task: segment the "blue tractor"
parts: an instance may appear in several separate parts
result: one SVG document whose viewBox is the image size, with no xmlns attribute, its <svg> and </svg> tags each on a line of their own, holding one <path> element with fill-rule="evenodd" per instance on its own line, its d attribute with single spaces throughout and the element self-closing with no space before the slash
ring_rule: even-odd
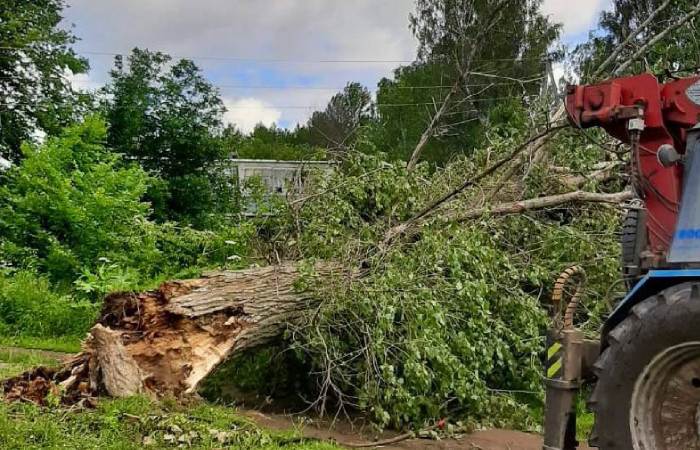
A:
<svg viewBox="0 0 700 450">
<path fill-rule="evenodd" d="M 547 390 L 544 449 L 549 450 L 573 450 L 577 448 L 575 400 L 583 384 L 593 385 L 588 405 L 595 415 L 595 427 L 588 444 L 606 450 L 677 450 L 700 449 L 700 158 L 695 157 L 700 150 L 700 77 L 679 79 L 663 84 L 650 74 L 612 79 L 596 85 L 567 87 L 566 109 L 571 123 L 578 128 L 602 127 L 612 136 L 630 145 L 632 151 L 630 168 L 632 185 L 640 201 L 638 208 L 629 210 L 622 234 L 623 272 L 629 287 L 628 293 L 607 319 L 599 341 L 586 340 L 573 323 L 576 298 L 570 303 L 563 318 L 550 332 L 545 358 Z M 555 294 L 559 294 L 568 277 L 577 276 L 573 268 L 555 287 Z"/>
</svg>

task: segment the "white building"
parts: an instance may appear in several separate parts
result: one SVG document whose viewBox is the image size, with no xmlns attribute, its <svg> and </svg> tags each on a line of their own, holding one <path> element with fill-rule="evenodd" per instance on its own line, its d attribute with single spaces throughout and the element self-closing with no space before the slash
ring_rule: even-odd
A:
<svg viewBox="0 0 700 450">
<path fill-rule="evenodd" d="M 254 177 L 260 179 L 267 190 L 269 194 L 285 195 L 291 188 L 298 192 L 302 190 L 305 176 L 311 172 L 320 170 L 327 173 L 333 170 L 333 163 L 325 161 L 292 161 L 237 159 L 232 159 L 231 164 L 236 167 L 238 181 L 240 186 L 244 186 L 248 180 Z"/>
<path fill-rule="evenodd" d="M 229 168 L 236 176 L 239 188 L 244 201 L 250 195 L 245 187 L 252 178 L 259 179 L 262 183 L 268 196 L 272 195 L 285 196 L 292 191 L 297 195 L 304 191 L 304 183 L 307 176 L 314 172 L 330 173 L 333 169 L 334 163 L 326 161 L 291 161 L 269 160 L 235 159 L 231 159 Z M 244 206 L 247 215 L 253 214 L 257 209 L 255 204 L 249 203 Z"/>
</svg>

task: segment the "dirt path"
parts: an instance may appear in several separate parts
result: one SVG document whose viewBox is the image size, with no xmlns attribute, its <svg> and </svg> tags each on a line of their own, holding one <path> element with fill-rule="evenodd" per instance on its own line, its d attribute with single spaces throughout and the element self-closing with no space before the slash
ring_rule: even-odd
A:
<svg viewBox="0 0 700 450">
<path fill-rule="evenodd" d="M 496 430 L 480 431 L 467 435 L 441 440 L 419 439 L 411 439 L 388 445 L 382 446 L 381 449 L 396 450 L 537 450 L 541 450 L 543 444 L 541 436 L 509 430 Z M 395 433 L 386 432 L 379 435 L 360 425 L 353 425 L 346 421 L 338 421 L 331 430 L 327 421 L 311 421 L 303 417 L 278 414 L 264 414 L 255 410 L 241 410 L 242 414 L 250 418 L 262 427 L 275 430 L 286 430 L 294 428 L 302 428 L 304 436 L 324 440 L 330 440 L 340 443 L 368 443 L 393 437 Z M 589 450 L 588 446 L 582 446 L 579 450 Z"/>
</svg>

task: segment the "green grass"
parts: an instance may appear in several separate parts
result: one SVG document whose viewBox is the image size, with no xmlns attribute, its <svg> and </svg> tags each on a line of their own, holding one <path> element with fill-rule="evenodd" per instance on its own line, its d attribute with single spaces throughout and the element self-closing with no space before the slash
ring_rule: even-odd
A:
<svg viewBox="0 0 700 450">
<path fill-rule="evenodd" d="M 182 447 L 200 449 L 230 448 L 245 449 L 338 450 L 336 446 L 326 443 L 303 440 L 297 431 L 283 432 L 270 432 L 261 429 L 251 422 L 238 416 L 234 409 L 204 404 L 186 407 L 166 402 L 157 403 L 142 397 L 113 400 L 101 400 L 96 410 L 69 411 L 64 409 L 41 408 L 26 404 L 0 405 L 0 448 L 5 449 L 133 449 L 152 448 L 157 449 Z"/>
<path fill-rule="evenodd" d="M 590 395 L 590 389 L 583 389 L 579 395 L 576 407 L 577 407 L 577 439 L 581 441 L 587 441 L 593 428 L 595 417 L 595 415 L 586 408 L 586 400 Z"/>
<path fill-rule="evenodd" d="M 31 337 L 23 336 L 0 336 L 0 346 L 19 347 L 29 349 L 34 349 L 51 351 L 69 353 L 78 353 L 80 350 L 80 344 L 81 338 L 76 336 L 71 336 L 52 338 Z"/>
<path fill-rule="evenodd" d="M 56 358 L 50 357 L 37 352 L 18 351 L 10 349 L 0 349 L 0 379 L 16 376 L 31 368 L 39 366 L 55 366 L 59 363 Z"/>
<path fill-rule="evenodd" d="M 263 430 L 250 421 L 237 414 L 236 409 L 199 402 L 185 407 L 171 401 L 158 402 L 142 397 L 135 397 L 126 399 L 102 400 L 94 410 L 38 407 L 32 404 L 17 403 L 11 404 L 0 403 L 0 448 L 4 450 L 17 449 L 113 449 L 117 450 L 182 448 L 201 449 L 214 449 L 229 448 L 233 449 L 290 450 L 339 450 L 337 446 L 327 443 L 304 439 L 298 430 L 275 432 Z M 19 351 L 12 349 L 0 349 L 0 378 L 13 376 L 38 365 L 54 365 L 58 360 L 39 351 Z"/>
</svg>

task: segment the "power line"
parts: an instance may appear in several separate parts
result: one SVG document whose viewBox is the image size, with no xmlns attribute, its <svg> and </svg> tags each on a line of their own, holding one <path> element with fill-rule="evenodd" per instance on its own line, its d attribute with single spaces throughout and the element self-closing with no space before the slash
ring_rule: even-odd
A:
<svg viewBox="0 0 700 450">
<path fill-rule="evenodd" d="M 317 110 L 324 106 L 312 105 L 264 105 L 260 107 L 231 105 L 225 107 L 228 109 L 258 110 L 263 109 L 284 109 Z M 380 108 L 393 108 L 408 107 L 435 106 L 436 103 L 428 102 L 422 103 L 376 103 L 371 105 Z M 505 100 L 524 100 L 533 96 L 526 95 L 524 96 L 507 96 L 487 98 L 482 98 L 468 99 L 468 102 L 476 103 L 485 102 Z M 15 105 L 34 106 L 40 106 L 42 102 L 23 102 L 9 102 L 5 105 L 6 109 Z M 478 110 L 469 110 L 465 112 L 475 112 Z"/>
<path fill-rule="evenodd" d="M 218 88 L 240 90 L 311 90 L 341 92 L 346 86 L 318 86 L 310 85 L 306 86 L 302 85 L 242 85 L 220 84 L 212 82 L 211 84 Z M 511 81 L 488 83 L 470 83 L 462 85 L 467 88 L 474 87 L 485 87 L 520 86 L 526 84 L 536 83 L 541 81 L 544 77 L 538 77 L 516 81 Z M 393 85 L 388 87 L 389 90 L 422 90 L 451 89 L 453 85 L 423 85 L 407 86 Z M 92 85 L 97 83 L 87 80 L 72 80 L 62 77 L 44 77 L 43 80 L 52 80 L 61 81 L 72 84 Z M 0 76 L 0 80 L 14 80 L 19 79 L 16 77 Z M 491 76 L 489 73 L 485 75 Z"/>
<path fill-rule="evenodd" d="M 244 62 L 304 64 L 312 64 L 316 63 L 323 64 L 403 64 L 416 62 L 415 60 L 397 59 L 301 59 L 275 58 L 261 58 L 238 56 L 220 56 L 198 55 L 168 55 L 174 59 Z M 511 62 L 544 61 L 544 57 L 530 58 L 516 58 L 499 58 L 475 59 L 474 62 Z M 128 56 L 131 52 L 116 52 L 85 50 L 75 50 L 78 54 L 94 56 L 108 56 L 112 57 L 121 56 Z M 19 51 L 29 49 L 28 47 L 20 47 L 0 46 L 0 50 Z M 166 51 L 161 53 L 168 54 Z"/>
<path fill-rule="evenodd" d="M 314 86 L 292 85 L 232 85 L 212 83 L 217 88 L 244 90 L 310 90 L 331 91 L 338 92 L 343 90 L 346 86 L 331 87 L 333 86 Z M 524 80 L 520 82 L 483 83 L 465 84 L 464 87 L 487 87 L 510 86 L 534 83 L 541 81 L 544 77 L 537 77 L 539 78 Z M 391 86 L 387 89 L 412 90 L 450 89 L 454 86 L 448 85 L 417 85 L 415 86 Z M 70 83 L 83 84 L 93 84 L 93 82 L 86 80 L 75 80 Z"/>
</svg>

